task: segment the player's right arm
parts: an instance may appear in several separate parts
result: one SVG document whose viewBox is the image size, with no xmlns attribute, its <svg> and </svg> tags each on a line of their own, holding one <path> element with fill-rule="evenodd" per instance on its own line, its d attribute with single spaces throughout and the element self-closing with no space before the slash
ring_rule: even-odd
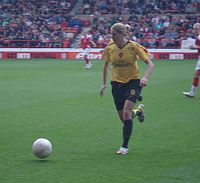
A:
<svg viewBox="0 0 200 183">
<path fill-rule="evenodd" d="M 190 49 L 200 49 L 200 46 L 196 45 L 192 45 L 191 44 Z"/>
<path fill-rule="evenodd" d="M 200 35 L 198 35 L 197 40 L 196 38 L 195 44 L 190 46 L 190 49 L 200 49 Z"/>
</svg>

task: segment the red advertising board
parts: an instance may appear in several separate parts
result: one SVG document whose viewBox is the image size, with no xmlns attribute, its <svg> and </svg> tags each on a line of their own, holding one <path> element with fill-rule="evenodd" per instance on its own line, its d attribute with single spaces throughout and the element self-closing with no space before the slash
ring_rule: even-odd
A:
<svg viewBox="0 0 200 183">
<path fill-rule="evenodd" d="M 48 59 L 83 59 L 83 54 L 81 49 L 56 49 L 46 48 L 48 49 L 42 48 L 33 48 L 29 49 L 17 48 L 1 48 L 0 51 L 0 59 L 43 59 L 41 58 Z M 151 56 L 151 59 L 160 60 L 171 59 L 171 60 L 192 59 L 197 59 L 198 56 L 196 51 L 194 50 L 190 50 L 182 49 L 178 50 L 168 49 L 149 49 L 149 52 Z M 101 49 L 93 49 L 91 53 L 88 56 L 89 59 L 102 59 L 102 54 Z"/>
</svg>

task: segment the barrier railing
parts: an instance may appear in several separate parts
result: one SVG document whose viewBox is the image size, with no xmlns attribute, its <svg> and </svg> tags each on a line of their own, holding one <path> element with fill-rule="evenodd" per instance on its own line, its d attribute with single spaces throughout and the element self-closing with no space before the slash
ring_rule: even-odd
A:
<svg viewBox="0 0 200 183">
<path fill-rule="evenodd" d="M 71 39 L 69 38 L 65 38 L 67 39 L 60 41 L 62 40 L 53 41 L 43 40 L 45 41 L 39 40 L 5 40 L 0 42 L 0 49 L 1 47 L 4 48 L 65 48 L 69 47 L 70 43 L 71 43 Z"/>
</svg>

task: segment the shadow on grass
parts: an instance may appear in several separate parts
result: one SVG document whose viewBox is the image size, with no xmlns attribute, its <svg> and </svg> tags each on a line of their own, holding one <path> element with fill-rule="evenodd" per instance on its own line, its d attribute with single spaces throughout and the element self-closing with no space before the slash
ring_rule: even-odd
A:
<svg viewBox="0 0 200 183">
<path fill-rule="evenodd" d="M 33 160 L 29 160 L 29 162 L 36 164 L 42 164 L 47 163 L 45 164 L 50 163 L 54 162 L 53 161 L 48 159 L 35 159 Z"/>
</svg>

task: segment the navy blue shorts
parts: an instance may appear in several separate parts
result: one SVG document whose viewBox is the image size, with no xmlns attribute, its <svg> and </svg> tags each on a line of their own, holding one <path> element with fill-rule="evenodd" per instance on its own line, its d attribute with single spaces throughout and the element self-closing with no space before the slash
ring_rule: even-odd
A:
<svg viewBox="0 0 200 183">
<path fill-rule="evenodd" d="M 124 106 L 125 101 L 128 100 L 132 101 L 132 102 L 136 103 L 140 96 L 141 91 L 142 87 L 140 85 L 140 79 L 135 79 L 137 80 L 130 80 L 130 81 L 126 83 L 122 83 L 114 81 L 111 81 L 112 91 L 112 93 L 115 105 L 117 110 L 122 110 Z"/>
</svg>

